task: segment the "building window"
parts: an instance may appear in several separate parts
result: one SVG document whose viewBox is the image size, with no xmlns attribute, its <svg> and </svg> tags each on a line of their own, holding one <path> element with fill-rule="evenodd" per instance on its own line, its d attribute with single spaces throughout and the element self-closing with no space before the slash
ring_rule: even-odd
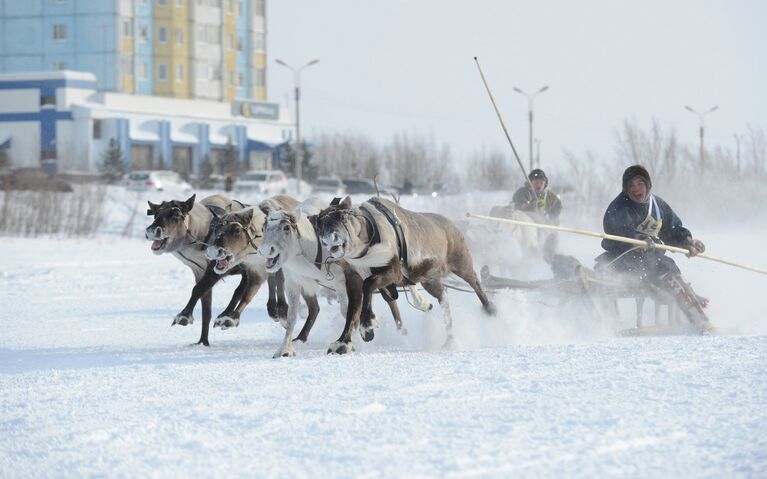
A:
<svg viewBox="0 0 767 479">
<path fill-rule="evenodd" d="M 142 43 L 146 43 L 148 40 L 148 27 L 144 25 L 143 25 L 139 27 L 139 38 Z"/>
<path fill-rule="evenodd" d="M 255 0 L 255 10 L 254 14 L 257 16 L 261 16 L 261 17 L 265 16 L 265 0 Z"/>
<path fill-rule="evenodd" d="M 176 0 L 176 6 L 179 7 L 183 7 L 184 5 L 184 0 Z"/>
<path fill-rule="evenodd" d="M 237 84 L 240 88 L 244 86 L 244 75 L 240 72 L 238 72 L 237 75 Z"/>
<path fill-rule="evenodd" d="M 67 30 L 65 24 L 53 24 L 53 39 L 57 41 L 65 41 L 67 36 Z"/>
<path fill-rule="evenodd" d="M 237 51 L 242 52 L 243 50 L 243 46 L 242 37 L 238 36 L 237 39 Z"/>
<path fill-rule="evenodd" d="M 232 50 L 234 47 L 234 36 L 232 33 L 228 33 L 230 34 L 227 34 L 226 42 L 226 46 L 228 50 Z"/>
<path fill-rule="evenodd" d="M 92 134 L 94 139 L 100 139 L 102 135 L 102 120 L 100 119 L 94 119 L 93 122 L 93 130 Z"/>
<path fill-rule="evenodd" d="M 183 83 L 184 79 L 184 70 L 183 65 L 177 65 L 176 68 L 176 82 L 179 83 Z"/>
<path fill-rule="evenodd" d="M 159 43 L 163 43 L 163 44 L 167 42 L 167 31 L 165 27 L 159 27 L 158 32 L 158 39 Z"/>
<path fill-rule="evenodd" d="M 167 0 L 157 0 L 158 5 L 163 6 L 167 5 Z"/>
<path fill-rule="evenodd" d="M 122 36 L 125 37 L 131 37 L 133 36 L 132 31 L 133 30 L 132 25 L 132 20 L 130 19 L 125 19 L 122 23 Z"/>
<path fill-rule="evenodd" d="M 54 62 L 52 66 L 52 69 L 57 71 L 66 70 L 66 63 L 64 62 Z"/>
<path fill-rule="evenodd" d="M 253 37 L 253 50 L 258 51 L 265 51 L 264 44 L 265 46 L 265 36 L 263 32 L 254 32 Z"/>
<path fill-rule="evenodd" d="M 139 76 L 141 80 L 147 80 L 148 78 L 148 67 L 147 63 L 140 63 L 139 66 Z"/>
<path fill-rule="evenodd" d="M 233 12 L 233 0 L 226 0 L 226 10 L 228 14 L 232 14 Z"/>
<path fill-rule="evenodd" d="M 44 96 L 41 96 L 41 98 L 40 103 L 41 107 L 48 106 L 55 106 L 56 104 L 56 96 L 54 95 L 48 95 Z"/>
<path fill-rule="evenodd" d="M 165 64 L 159 64 L 158 67 L 158 79 L 161 81 L 167 81 L 168 75 L 167 69 L 167 65 Z"/>
<path fill-rule="evenodd" d="M 177 44 L 183 44 L 184 40 L 183 28 L 177 28 L 175 31 L 175 39 Z"/>
<path fill-rule="evenodd" d="M 255 86 L 258 87 L 265 87 L 266 83 L 266 74 L 265 69 L 262 69 L 258 68 L 256 69 L 255 70 Z"/>
<path fill-rule="evenodd" d="M 240 0 L 238 0 L 236 6 L 236 15 L 238 16 L 242 16 L 243 14 L 243 2 Z"/>
</svg>

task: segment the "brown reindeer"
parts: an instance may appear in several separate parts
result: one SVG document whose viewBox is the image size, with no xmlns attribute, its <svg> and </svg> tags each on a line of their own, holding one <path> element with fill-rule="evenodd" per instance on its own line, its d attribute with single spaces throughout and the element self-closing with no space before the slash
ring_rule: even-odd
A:
<svg viewBox="0 0 767 479">
<path fill-rule="evenodd" d="M 244 308 L 256 293 L 265 278 L 279 278 L 279 283 L 275 285 L 282 302 L 279 315 L 270 316 L 287 328 L 288 306 L 284 299 L 285 294 L 283 274 L 280 270 L 272 274 L 267 273 L 265 260 L 256 253 L 262 239 L 262 232 L 265 220 L 265 214 L 258 208 L 248 207 L 248 208 L 221 216 L 214 222 L 211 231 L 211 242 L 205 250 L 205 256 L 211 263 L 214 272 L 220 275 L 241 268 L 247 269 L 248 282 L 254 286 L 243 298 L 244 303 L 237 306 L 228 318 L 234 325 L 239 324 L 239 318 Z M 261 205 L 268 205 L 271 210 L 293 209 L 298 206 L 298 202 L 290 196 L 278 195 L 261 203 Z M 320 307 L 315 296 L 303 296 L 309 309 L 309 317 L 316 317 Z"/>
<path fill-rule="evenodd" d="M 211 318 L 212 288 L 222 276 L 215 272 L 205 257 L 204 252 L 211 224 L 215 218 L 214 211 L 221 213 L 243 209 L 243 204 L 220 195 L 213 195 L 195 203 L 196 194 L 184 201 L 172 200 L 156 204 L 149 202 L 148 216 L 154 216 L 154 221 L 145 231 L 146 240 L 152 241 L 151 249 L 156 255 L 170 253 L 191 269 L 195 278 L 195 284 L 190 299 L 180 313 L 174 317 L 172 324 L 185 326 L 193 323 L 193 308 L 201 298 L 203 319 L 201 334 L 198 344 L 209 346 L 209 327 Z M 243 278 L 235 291 L 229 304 L 216 321 L 216 325 L 225 329 L 229 325 L 221 321 L 230 316 L 246 294 L 253 286 L 248 279 L 248 271 L 244 268 L 231 269 L 227 274 L 240 274 Z M 278 277 L 270 285 L 270 305 L 268 309 L 273 316 L 287 315 L 287 304 L 283 295 L 278 297 L 279 291 L 282 287 Z"/>
<path fill-rule="evenodd" d="M 392 284 L 420 284 L 441 304 L 447 331 L 447 346 L 453 342 L 451 316 L 445 288 L 441 279 L 452 272 L 467 282 L 475 292 L 487 314 L 495 315 L 495 308 L 482 289 L 473 268 L 473 261 L 462 234 L 450 220 L 438 214 L 411 212 L 386 199 L 374 197 L 357 207 L 352 207 L 351 198 L 347 197 L 342 201 L 330 206 L 317 216 L 317 227 L 328 261 L 344 261 L 357 270 L 370 270 L 368 277 L 352 274 L 345 275 L 348 304 L 345 328 L 338 340 L 330 345 L 328 352 L 342 354 L 352 350 L 351 333 L 359 325 L 364 341 L 372 340 L 374 336 L 370 304 L 373 290 Z"/>
</svg>

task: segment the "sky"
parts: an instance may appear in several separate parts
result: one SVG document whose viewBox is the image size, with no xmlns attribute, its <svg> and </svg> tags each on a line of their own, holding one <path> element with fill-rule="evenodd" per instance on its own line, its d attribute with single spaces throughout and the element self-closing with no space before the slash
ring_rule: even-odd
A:
<svg viewBox="0 0 767 479">
<path fill-rule="evenodd" d="M 301 71 L 301 134 L 310 140 L 321 132 L 362 133 L 380 144 L 403 132 L 433 137 L 438 144 L 449 143 L 456 158 L 464 157 L 481 150 L 512 154 L 473 60 L 477 56 L 514 143 L 526 165 L 528 156 L 528 101 L 512 87 L 532 93 L 547 84 L 550 89 L 534 99 L 534 136 L 540 139 L 541 166 L 561 162 L 565 150 L 581 155 L 588 150 L 606 158 L 613 154 L 616 131 L 627 118 L 647 127 L 655 120 L 668 129 L 674 128 L 681 143 L 697 148 L 699 120 L 685 105 L 702 112 L 717 104 L 719 109 L 705 117 L 706 144 L 735 148 L 734 134 L 746 134 L 749 125 L 767 130 L 767 28 L 767 3 L 758 1 L 624 1 L 590 0 L 577 2 L 488 0 L 471 2 L 450 0 L 388 1 L 329 0 L 273 0 L 268 3 L 268 100 L 292 104 L 294 73 L 274 62 L 275 58 L 297 67 L 317 58 L 320 62 Z"/>
</svg>

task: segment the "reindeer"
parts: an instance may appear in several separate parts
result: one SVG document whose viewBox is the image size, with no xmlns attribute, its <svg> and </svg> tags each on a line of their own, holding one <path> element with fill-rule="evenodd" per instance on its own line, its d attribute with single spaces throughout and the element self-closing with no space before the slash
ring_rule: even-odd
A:
<svg viewBox="0 0 767 479">
<path fill-rule="evenodd" d="M 244 294 L 241 302 L 226 318 L 222 318 L 226 326 L 238 326 L 241 313 L 257 292 L 267 275 L 270 282 L 270 302 L 272 298 L 272 279 L 278 278 L 274 285 L 276 295 L 281 299 L 277 314 L 269 316 L 286 326 L 289 308 L 284 299 L 284 283 L 282 271 L 278 271 L 273 274 L 267 273 L 264 259 L 258 256 L 256 251 L 261 242 L 265 216 L 259 208 L 249 207 L 239 211 L 225 214 L 217 218 L 211 229 L 212 243 L 205 248 L 204 256 L 211 262 L 213 272 L 220 275 L 239 269 L 245 269 L 251 288 Z M 292 209 L 298 206 L 298 202 L 289 196 L 279 195 L 262 202 L 274 210 Z M 319 307 L 316 297 L 305 296 L 310 315 L 316 317 Z"/>
<path fill-rule="evenodd" d="M 145 231 L 146 240 L 152 241 L 151 250 L 157 255 L 171 253 L 192 270 L 196 283 L 188 303 L 174 319 L 172 325 L 188 326 L 194 322 L 193 310 L 198 300 L 202 299 L 202 312 L 203 318 L 201 334 L 198 344 L 209 346 L 209 328 L 211 317 L 212 287 L 222 277 L 215 273 L 204 256 L 205 245 L 208 238 L 211 222 L 215 219 L 215 215 L 242 209 L 244 205 L 220 195 L 213 195 L 195 203 L 196 194 L 185 201 L 164 201 L 160 204 L 149 203 L 148 215 L 154 217 L 154 221 Z M 254 285 L 249 284 L 247 271 L 243 268 L 231 269 L 227 274 L 242 274 L 242 279 L 235 291 L 229 304 L 213 325 L 225 329 L 233 325 L 227 319 Z M 280 297 L 279 290 L 282 286 L 278 277 L 270 287 L 270 315 L 286 315 L 287 305 L 284 298 L 284 292 Z"/>
<path fill-rule="evenodd" d="M 446 346 L 453 345 L 452 319 L 442 278 L 453 272 L 467 282 L 475 292 L 486 314 L 494 315 L 497 311 L 482 289 L 473 268 L 473 262 L 462 234 L 450 220 L 438 214 L 410 212 L 383 198 L 372 198 L 358 207 L 353 207 L 348 195 L 344 200 L 321 211 L 316 220 L 321 244 L 329 261 L 343 261 L 352 269 L 371 272 L 368 276 L 349 274 L 345 276 L 348 306 L 345 327 L 339 339 L 330 345 L 328 353 L 343 354 L 353 350 L 351 339 L 352 330 L 359 325 L 364 341 L 373 340 L 375 325 L 368 312 L 373 290 L 392 284 L 420 284 L 438 300 L 443 312 L 447 335 Z"/>
<path fill-rule="evenodd" d="M 338 297 L 342 315 L 346 316 L 348 303 L 345 285 L 345 275 L 361 276 L 368 274 L 356 270 L 344 262 L 322 263 L 322 249 L 313 223 L 317 216 L 307 216 L 303 208 L 298 208 L 292 212 L 284 211 L 270 211 L 267 205 L 259 205 L 267 216 L 264 228 L 264 236 L 257 253 L 265 258 L 267 272 L 275 272 L 280 270 L 284 272 L 289 307 L 286 331 L 282 344 L 273 357 L 295 356 L 291 337 L 297 318 L 298 293 L 315 297 L 321 286 L 335 291 Z M 389 306 L 398 329 L 402 331 L 402 322 L 396 300 L 396 287 L 378 289 Z M 316 318 L 316 314 L 309 317 L 300 333 L 293 341 L 305 342 Z M 424 311 L 431 308 L 431 304 L 418 293 L 414 286 L 409 286 L 417 307 Z"/>
</svg>

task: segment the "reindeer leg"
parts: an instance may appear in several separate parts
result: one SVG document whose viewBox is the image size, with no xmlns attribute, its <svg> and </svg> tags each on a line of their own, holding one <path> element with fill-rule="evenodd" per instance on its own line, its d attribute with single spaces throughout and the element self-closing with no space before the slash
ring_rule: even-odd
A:
<svg viewBox="0 0 767 479">
<path fill-rule="evenodd" d="M 203 295 L 201 299 L 202 309 L 202 322 L 201 335 L 199 341 L 195 344 L 201 344 L 205 346 L 210 346 L 208 338 L 209 333 L 209 329 L 211 318 L 212 295 L 212 291 L 209 291 Z"/>
<path fill-rule="evenodd" d="M 397 329 L 402 332 L 403 335 L 407 334 L 407 330 L 403 328 L 403 325 L 400 312 L 398 306 L 396 299 L 393 298 L 387 288 L 380 288 L 379 291 L 389 307 L 396 325 Z"/>
<path fill-rule="evenodd" d="M 490 316 L 495 316 L 497 313 L 497 309 L 493 303 L 489 301 L 486 294 L 482 288 L 480 283 L 472 267 L 471 267 L 460 270 L 453 270 L 454 273 L 468 283 L 475 292 L 481 303 L 484 313 Z"/>
<path fill-rule="evenodd" d="M 280 347 L 273 356 L 273 358 L 286 357 L 290 357 L 295 356 L 295 351 L 293 347 L 292 340 L 293 331 L 298 317 L 299 302 L 300 286 L 294 285 L 289 288 L 287 296 L 289 302 L 285 326 L 286 331 Z"/>
<path fill-rule="evenodd" d="M 359 321 L 361 311 L 362 295 L 362 279 L 357 272 L 345 266 L 344 271 L 344 276 L 346 291 L 346 323 L 343 331 L 340 337 L 333 343 L 329 347 L 327 354 L 344 354 L 354 351 L 351 335 L 354 328 Z"/>
<path fill-rule="evenodd" d="M 176 315 L 171 325 L 173 326 L 178 324 L 184 326 L 192 324 L 194 320 L 193 315 L 194 308 L 198 300 L 206 293 L 211 290 L 214 285 L 220 280 L 220 276 L 213 272 L 212 267 L 209 267 L 195 285 L 190 298 L 188 302 L 179 314 Z"/>
<path fill-rule="evenodd" d="M 275 273 L 268 275 L 267 280 L 269 288 L 269 299 L 267 303 L 267 311 L 270 317 L 276 321 L 283 320 L 285 319 L 288 313 L 288 304 L 285 298 L 285 292 L 284 275 L 281 269 Z"/>
<path fill-rule="evenodd" d="M 235 290 L 229 303 L 223 312 L 219 314 L 218 318 L 229 317 L 233 312 L 235 308 L 242 298 L 243 295 L 248 286 L 248 279 L 247 275 L 244 271 L 241 276 L 241 280 L 238 286 Z M 229 329 L 226 327 L 221 327 L 222 330 Z M 214 327 L 218 326 L 214 324 Z"/>
<path fill-rule="evenodd" d="M 232 313 L 226 316 L 222 315 L 218 316 L 214 324 L 214 327 L 220 327 L 223 329 L 239 326 L 240 317 L 245 308 L 251 301 L 258 291 L 264 279 L 255 272 L 248 272 L 246 275 L 248 279 L 247 285 L 237 306 Z"/>
<path fill-rule="evenodd" d="M 446 291 L 441 279 L 435 279 L 422 283 L 422 284 L 428 293 L 437 298 L 442 309 L 446 328 L 446 340 L 443 347 L 449 349 L 455 348 L 455 340 L 452 333 L 452 318 L 449 305 L 447 298 Z"/>
<path fill-rule="evenodd" d="M 307 319 L 302 329 L 299 334 L 293 341 L 300 341 L 305 343 L 308 339 L 308 335 L 312 328 L 320 309 L 316 295 L 310 294 L 302 290 L 302 295 L 308 307 L 308 314 Z"/>
</svg>

